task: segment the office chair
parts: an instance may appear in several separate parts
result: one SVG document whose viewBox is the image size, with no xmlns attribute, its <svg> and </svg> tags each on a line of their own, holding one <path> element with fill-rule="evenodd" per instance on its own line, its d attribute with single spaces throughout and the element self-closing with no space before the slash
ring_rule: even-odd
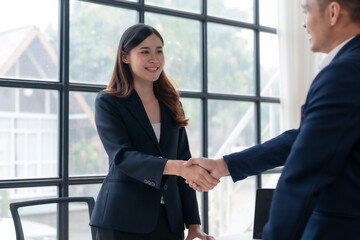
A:
<svg viewBox="0 0 360 240">
<path fill-rule="evenodd" d="M 264 225 L 268 222 L 269 215 L 272 199 L 273 194 L 275 189 L 268 189 L 264 188 L 262 189 L 257 189 L 256 196 L 255 207 L 254 222 L 253 235 L 253 239 L 262 239 L 262 233 Z"/>
<path fill-rule="evenodd" d="M 55 204 L 53 203 L 59 204 L 58 208 L 62 207 L 68 211 L 68 203 L 74 203 L 78 202 L 87 203 L 88 207 L 89 217 L 90 217 L 94 207 L 95 202 L 93 197 L 62 197 L 60 198 L 56 198 L 44 199 L 16 202 L 10 203 L 10 209 L 14 223 L 16 235 L 16 239 L 19 240 L 25 240 L 24 237 L 23 229 L 18 209 L 24 207 L 40 205 L 49 204 Z M 95 240 L 95 231 L 89 226 L 91 230 L 91 235 L 93 240 Z M 69 236 L 65 236 L 60 240 L 67 240 Z M 59 213 L 60 215 L 60 210 Z"/>
</svg>

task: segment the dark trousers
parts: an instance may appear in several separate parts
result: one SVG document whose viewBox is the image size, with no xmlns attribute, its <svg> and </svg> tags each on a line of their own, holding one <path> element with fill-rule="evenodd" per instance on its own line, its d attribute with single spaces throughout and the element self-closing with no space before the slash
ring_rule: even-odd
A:
<svg viewBox="0 0 360 240">
<path fill-rule="evenodd" d="M 157 225 L 153 232 L 144 234 L 140 233 L 132 233 L 101 228 L 95 227 L 96 231 L 96 240 L 184 240 L 184 231 L 173 233 L 175 232 L 171 232 L 169 224 L 167 218 L 165 205 L 161 204 L 159 216 Z"/>
</svg>

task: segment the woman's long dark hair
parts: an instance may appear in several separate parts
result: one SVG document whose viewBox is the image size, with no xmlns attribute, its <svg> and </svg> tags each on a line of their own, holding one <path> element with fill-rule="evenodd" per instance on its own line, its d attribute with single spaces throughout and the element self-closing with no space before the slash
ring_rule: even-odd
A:
<svg viewBox="0 0 360 240">
<path fill-rule="evenodd" d="M 129 27 L 123 34 L 120 40 L 113 72 L 109 83 L 107 86 L 107 92 L 121 98 L 125 98 L 129 96 L 134 89 L 134 83 L 131 71 L 129 65 L 122 61 L 122 56 L 129 54 L 132 49 L 137 46 L 149 36 L 153 34 L 157 35 L 160 39 L 163 45 L 164 43 L 163 38 L 157 30 L 150 26 L 141 23 Z M 154 82 L 154 92 L 156 97 L 171 111 L 173 119 L 176 125 L 180 127 L 185 127 L 188 123 L 188 119 L 185 119 L 184 113 L 179 98 L 179 94 L 169 80 L 163 70 L 158 80 Z"/>
</svg>

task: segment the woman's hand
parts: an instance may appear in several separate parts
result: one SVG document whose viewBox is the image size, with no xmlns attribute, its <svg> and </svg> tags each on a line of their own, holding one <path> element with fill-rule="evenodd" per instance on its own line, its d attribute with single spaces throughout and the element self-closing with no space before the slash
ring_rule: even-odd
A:
<svg viewBox="0 0 360 240">
<path fill-rule="evenodd" d="M 196 164 L 188 166 L 184 165 L 184 161 L 180 160 L 168 160 L 165 166 L 163 174 L 168 175 L 175 175 L 183 177 L 186 180 L 190 182 L 196 183 L 199 188 L 203 191 L 208 191 L 212 189 L 220 182 L 219 179 L 215 178 L 212 176 L 210 174 L 207 170 Z"/>
<path fill-rule="evenodd" d="M 210 236 L 203 232 L 200 226 L 200 224 L 194 224 L 189 226 L 188 235 L 186 239 L 187 240 L 192 240 L 196 238 L 198 238 L 202 240 L 215 240 L 215 238 L 211 236 Z"/>
</svg>

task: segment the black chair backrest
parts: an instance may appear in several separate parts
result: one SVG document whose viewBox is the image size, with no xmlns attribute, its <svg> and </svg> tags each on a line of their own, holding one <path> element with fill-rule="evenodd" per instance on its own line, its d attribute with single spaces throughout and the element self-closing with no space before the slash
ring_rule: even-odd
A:
<svg viewBox="0 0 360 240">
<path fill-rule="evenodd" d="M 256 239 L 262 239 L 262 233 L 264 225 L 267 223 L 269 217 L 269 213 L 273 195 L 274 189 L 257 189 L 256 195 L 255 208 L 254 219 L 253 238 Z"/>
<path fill-rule="evenodd" d="M 48 204 L 64 204 L 69 203 L 84 202 L 88 204 L 89 217 L 91 216 L 94 206 L 95 202 L 93 197 L 60 197 L 62 198 L 58 198 L 42 199 L 34 200 L 18 202 L 14 202 L 10 203 L 10 209 L 14 223 L 16 235 L 17 240 L 24 240 L 24 235 L 20 217 L 18 210 L 19 208 L 23 207 L 39 205 Z M 89 226 L 91 230 L 91 235 L 93 240 L 95 240 L 95 233 L 94 229 Z"/>
</svg>

